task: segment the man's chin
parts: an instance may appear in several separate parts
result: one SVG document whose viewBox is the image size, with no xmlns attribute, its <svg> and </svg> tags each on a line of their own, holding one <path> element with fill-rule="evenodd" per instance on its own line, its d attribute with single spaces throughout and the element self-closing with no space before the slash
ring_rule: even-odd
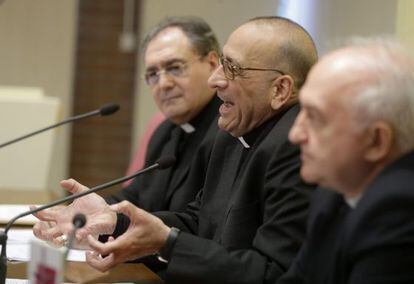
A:
<svg viewBox="0 0 414 284">
<path fill-rule="evenodd" d="M 300 171 L 300 175 L 304 182 L 311 184 L 316 184 L 318 183 L 318 179 L 315 175 L 308 171 L 302 166 L 301 170 Z"/>
<path fill-rule="evenodd" d="M 226 132 L 235 137 L 239 137 L 242 135 L 239 135 L 237 129 L 229 126 L 230 125 L 220 123 L 220 122 L 219 120 L 218 126 L 220 129 Z"/>
</svg>

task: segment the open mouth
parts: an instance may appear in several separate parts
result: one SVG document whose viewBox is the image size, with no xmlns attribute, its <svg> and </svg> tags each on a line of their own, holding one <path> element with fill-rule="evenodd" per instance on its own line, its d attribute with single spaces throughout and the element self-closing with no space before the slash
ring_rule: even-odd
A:
<svg viewBox="0 0 414 284">
<path fill-rule="evenodd" d="M 221 115 L 225 114 L 225 113 L 229 112 L 234 105 L 234 103 L 229 101 L 223 101 L 222 105 L 220 107 L 219 111 Z"/>
</svg>

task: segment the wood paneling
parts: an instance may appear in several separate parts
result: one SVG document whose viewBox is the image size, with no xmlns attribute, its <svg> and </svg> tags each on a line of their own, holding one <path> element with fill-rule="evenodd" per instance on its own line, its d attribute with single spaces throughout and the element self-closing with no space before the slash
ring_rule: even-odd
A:
<svg viewBox="0 0 414 284">
<path fill-rule="evenodd" d="M 106 103 L 115 102 L 120 104 L 121 109 L 113 115 L 105 117 L 96 117 L 75 123 L 72 130 L 72 137 L 70 171 L 71 176 L 87 186 L 94 186 L 124 175 L 129 161 L 131 137 L 134 88 L 136 75 L 136 52 L 126 53 L 119 50 L 119 39 L 122 30 L 124 1 L 118 0 L 79 0 L 79 10 L 75 81 L 73 109 L 74 115 L 98 108 Z M 136 16 L 138 11 L 134 11 Z"/>
</svg>

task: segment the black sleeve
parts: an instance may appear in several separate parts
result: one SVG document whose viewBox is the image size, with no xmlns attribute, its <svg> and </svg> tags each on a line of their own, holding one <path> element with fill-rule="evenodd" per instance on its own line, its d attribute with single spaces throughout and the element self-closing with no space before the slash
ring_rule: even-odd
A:
<svg viewBox="0 0 414 284">
<path fill-rule="evenodd" d="M 401 245 L 385 247 L 381 248 L 380 250 L 367 252 L 363 255 L 354 263 L 348 282 L 350 284 L 409 284 L 414 283 L 414 271 L 413 267 L 414 263 L 414 247 L 412 244 L 408 246 Z"/>
<path fill-rule="evenodd" d="M 256 231 L 250 248 L 242 249 L 229 249 L 212 240 L 202 238 L 195 235 L 197 227 L 197 210 L 190 213 L 157 215 L 167 224 L 175 226 L 182 230 L 177 239 L 167 269 L 167 283 L 274 283 L 281 275 L 285 273 L 296 255 L 304 238 L 306 217 L 308 212 L 309 200 L 313 188 L 304 184 L 299 177 L 299 164 L 298 149 L 281 149 L 282 153 L 278 153 L 278 158 L 268 165 L 264 187 L 265 195 L 263 214 L 263 221 Z"/>
</svg>

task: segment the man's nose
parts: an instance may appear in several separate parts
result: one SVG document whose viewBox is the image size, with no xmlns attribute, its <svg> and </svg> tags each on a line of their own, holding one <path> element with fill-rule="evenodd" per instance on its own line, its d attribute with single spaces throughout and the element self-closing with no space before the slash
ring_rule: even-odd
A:
<svg viewBox="0 0 414 284">
<path fill-rule="evenodd" d="M 289 132 L 289 139 L 291 143 L 296 144 L 300 144 L 306 141 L 307 137 L 306 131 L 305 131 L 303 123 L 303 117 L 302 113 L 299 113 L 292 127 Z"/>
<path fill-rule="evenodd" d="M 161 89 L 168 89 L 173 87 L 174 85 L 174 80 L 170 74 L 164 70 L 159 73 L 159 77 L 158 84 Z"/>
<path fill-rule="evenodd" d="M 228 85 L 228 81 L 225 76 L 224 74 L 222 65 L 219 65 L 215 70 L 210 76 L 208 80 L 208 83 L 209 87 L 213 88 L 222 89 L 226 88 Z"/>
</svg>

